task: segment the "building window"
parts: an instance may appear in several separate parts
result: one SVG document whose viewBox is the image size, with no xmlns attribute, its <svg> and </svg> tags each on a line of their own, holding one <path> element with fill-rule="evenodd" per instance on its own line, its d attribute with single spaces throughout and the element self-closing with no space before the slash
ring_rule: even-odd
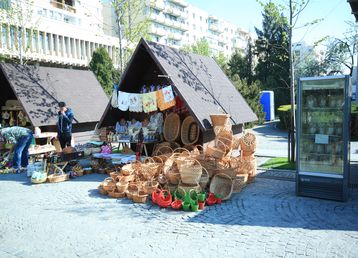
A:
<svg viewBox="0 0 358 258">
<path fill-rule="evenodd" d="M 193 25 L 193 29 L 195 30 L 196 29 L 196 25 L 194 23 Z"/>
<path fill-rule="evenodd" d="M 44 37 L 43 32 L 40 32 L 39 35 L 39 47 L 40 51 L 43 51 L 44 47 L 43 48 L 43 43 Z"/>
<path fill-rule="evenodd" d="M 193 17 L 195 20 L 195 13 L 193 13 Z"/>
<path fill-rule="evenodd" d="M 26 49 L 30 49 L 31 47 L 31 31 L 28 29 L 26 29 L 25 38 Z"/>
<path fill-rule="evenodd" d="M 202 21 L 202 16 L 200 16 L 200 21 Z"/>
<path fill-rule="evenodd" d="M 15 28 L 16 27 L 12 26 L 10 28 L 10 45 L 11 49 L 15 49 L 16 48 L 15 43 L 16 41 L 15 36 L 16 38 Z"/>
<path fill-rule="evenodd" d="M 46 51 L 51 51 L 51 41 L 50 34 L 46 33 L 45 36 L 45 45 Z"/>
<path fill-rule="evenodd" d="M 37 44 L 38 38 L 37 40 L 38 32 L 39 31 L 33 31 L 32 36 L 32 47 L 35 51 L 37 48 Z"/>
<path fill-rule="evenodd" d="M 7 46 L 8 38 L 8 29 L 6 25 L 3 25 L 2 28 L 2 46 L 5 47 Z"/>
</svg>

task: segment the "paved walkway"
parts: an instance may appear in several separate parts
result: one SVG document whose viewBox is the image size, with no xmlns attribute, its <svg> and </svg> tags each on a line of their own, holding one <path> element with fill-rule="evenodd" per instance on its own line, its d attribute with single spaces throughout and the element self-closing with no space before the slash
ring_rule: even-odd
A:
<svg viewBox="0 0 358 258">
<path fill-rule="evenodd" d="M 117 200 L 100 196 L 96 189 L 99 182 L 104 179 L 104 175 L 92 174 L 63 183 L 53 184 L 31 185 L 26 177 L 22 175 L 0 175 L 0 257 L 181 257 L 344 257 L 358 257 L 358 191 L 354 189 L 348 202 L 343 203 L 295 196 L 294 182 L 261 178 L 221 205 L 213 206 L 199 213 L 178 212 L 159 208 L 150 204 L 138 205 L 126 200 Z"/>
<path fill-rule="evenodd" d="M 257 137 L 258 142 L 256 154 L 257 156 L 268 157 L 288 157 L 288 142 L 287 138 L 288 136 L 287 132 L 281 130 L 276 127 L 278 122 L 270 122 L 263 125 L 258 126 L 252 129 L 248 129 L 253 131 Z M 351 161 L 358 162 L 358 142 L 351 142 L 350 155 Z"/>
</svg>

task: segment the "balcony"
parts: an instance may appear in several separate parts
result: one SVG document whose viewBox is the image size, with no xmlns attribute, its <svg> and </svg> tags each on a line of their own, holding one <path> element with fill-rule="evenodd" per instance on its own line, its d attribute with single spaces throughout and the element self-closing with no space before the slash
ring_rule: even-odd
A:
<svg viewBox="0 0 358 258">
<path fill-rule="evenodd" d="M 157 15 L 153 13 L 152 14 L 151 12 L 150 17 L 151 20 L 161 24 L 166 24 L 165 17 L 158 15 Z"/>
<path fill-rule="evenodd" d="M 181 41 L 183 39 L 182 35 L 171 33 L 169 34 L 168 35 L 168 39 L 176 40 L 177 41 Z"/>
<path fill-rule="evenodd" d="M 187 4 L 184 0 L 168 0 L 171 2 L 175 4 L 179 5 L 183 7 L 187 7 L 188 6 L 188 2 Z"/>
<path fill-rule="evenodd" d="M 50 5 L 56 8 L 58 8 L 72 13 L 76 13 L 76 8 L 73 6 L 65 3 L 69 3 L 73 1 L 52 0 L 51 0 Z"/>
<path fill-rule="evenodd" d="M 212 15 L 209 15 L 208 18 L 209 22 L 210 21 L 218 22 L 219 20 L 216 16 Z"/>
<path fill-rule="evenodd" d="M 221 29 L 219 25 L 220 24 L 214 23 L 209 23 L 209 30 L 216 31 L 214 32 L 222 33 L 223 31 L 222 27 Z"/>
<path fill-rule="evenodd" d="M 165 12 L 176 17 L 180 17 L 182 14 L 183 13 L 179 10 L 171 7 L 167 7 L 165 10 Z"/>
<path fill-rule="evenodd" d="M 151 0 L 150 3 L 150 7 L 152 7 L 153 8 L 161 11 L 165 9 L 165 5 L 163 1 L 161 1 Z"/>
<path fill-rule="evenodd" d="M 156 28 L 152 27 L 150 31 L 150 33 L 155 35 L 162 36 L 166 35 L 166 31 L 164 29 L 160 28 Z"/>
</svg>

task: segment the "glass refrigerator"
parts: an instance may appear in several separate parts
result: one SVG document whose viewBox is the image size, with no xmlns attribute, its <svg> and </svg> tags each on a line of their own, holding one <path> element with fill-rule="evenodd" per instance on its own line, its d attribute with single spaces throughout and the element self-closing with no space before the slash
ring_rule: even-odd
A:
<svg viewBox="0 0 358 258">
<path fill-rule="evenodd" d="M 298 85 L 297 120 L 297 166 L 296 189 L 297 195 L 343 201 L 347 200 L 348 194 L 348 185 L 350 144 L 349 136 L 350 102 L 350 76 L 329 76 L 327 77 L 300 78 Z"/>
</svg>

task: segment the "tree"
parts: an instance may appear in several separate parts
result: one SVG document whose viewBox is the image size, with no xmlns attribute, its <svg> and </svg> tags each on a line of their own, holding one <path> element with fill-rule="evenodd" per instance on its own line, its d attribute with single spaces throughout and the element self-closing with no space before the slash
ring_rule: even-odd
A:
<svg viewBox="0 0 358 258">
<path fill-rule="evenodd" d="M 357 52 L 358 40 L 358 25 L 352 22 L 347 22 L 349 29 L 345 33 L 343 39 L 335 38 L 331 38 L 328 40 L 328 44 L 325 59 L 326 64 L 330 64 L 329 69 L 331 73 L 339 73 L 343 74 L 345 69 L 348 69 L 351 77 L 352 75 L 354 64 L 354 60 L 356 56 Z"/>
<path fill-rule="evenodd" d="M 118 83 L 119 79 L 119 74 L 115 69 L 113 65 L 112 61 L 108 54 L 107 50 L 104 48 L 97 48 L 93 53 L 93 55 L 89 65 L 91 70 L 95 73 L 96 76 L 102 87 L 108 96 L 110 96 L 112 92 L 113 88 L 113 83 Z"/>
<path fill-rule="evenodd" d="M 270 2 L 264 5 L 262 28 L 262 30 L 255 28 L 258 38 L 255 43 L 255 48 L 258 61 L 257 65 L 255 69 L 256 77 L 261 83 L 265 89 L 269 89 L 275 91 L 275 106 L 277 107 L 290 102 L 289 85 L 289 66 L 288 43 L 288 37 L 287 33 L 288 29 L 288 22 L 286 18 L 275 4 Z"/>
<path fill-rule="evenodd" d="M 254 79 L 253 69 L 253 58 L 252 45 L 249 41 L 246 51 L 245 55 L 238 51 L 235 51 L 235 52 L 231 57 L 228 63 L 228 68 L 231 75 L 238 75 L 241 79 L 246 80 L 249 85 L 253 83 Z"/>
<path fill-rule="evenodd" d="M 225 56 L 223 52 L 218 52 L 220 53 L 212 58 L 216 61 L 216 62 L 221 68 L 226 74 L 228 70 L 228 60 L 226 56 Z"/>
<path fill-rule="evenodd" d="M 146 10 L 145 1 L 141 0 L 112 0 L 112 5 L 115 11 L 117 19 L 119 42 L 120 47 L 119 49 L 120 73 L 123 73 L 123 68 L 130 58 L 133 53 L 135 47 L 139 41 L 141 37 L 148 39 L 150 39 L 149 33 L 150 23 L 148 16 L 149 15 L 145 15 Z"/>
<path fill-rule="evenodd" d="M 309 51 L 311 52 L 305 54 L 303 58 L 299 58 L 295 57 L 294 66 L 294 70 L 295 80 L 296 82 L 299 77 L 308 77 L 321 76 L 327 74 L 328 66 L 328 64 L 323 60 L 318 59 L 313 51 Z"/>
<path fill-rule="evenodd" d="M 261 91 L 259 82 L 257 81 L 250 84 L 245 80 L 241 80 L 239 76 L 236 74 L 232 76 L 231 75 L 231 80 L 235 86 L 236 88 L 247 102 L 256 115 L 257 115 L 259 123 L 263 123 L 265 115 L 263 111 L 263 108 L 260 102 Z"/>
<path fill-rule="evenodd" d="M 13 44 L 18 56 L 20 64 L 24 64 L 24 57 L 26 53 L 30 48 L 31 36 L 31 32 L 35 29 L 38 21 L 33 20 L 33 8 L 34 0 L 2 0 L 0 13 L 1 13 L 0 19 L 0 23 L 7 25 L 6 29 L 9 30 L 12 43 Z M 30 38 L 27 42 L 26 43 L 26 38 Z"/>
<path fill-rule="evenodd" d="M 208 41 L 204 38 L 202 38 L 195 43 L 191 45 L 182 46 L 184 47 L 181 49 L 187 52 L 190 52 L 205 56 L 211 56 L 211 53 Z"/>
</svg>

